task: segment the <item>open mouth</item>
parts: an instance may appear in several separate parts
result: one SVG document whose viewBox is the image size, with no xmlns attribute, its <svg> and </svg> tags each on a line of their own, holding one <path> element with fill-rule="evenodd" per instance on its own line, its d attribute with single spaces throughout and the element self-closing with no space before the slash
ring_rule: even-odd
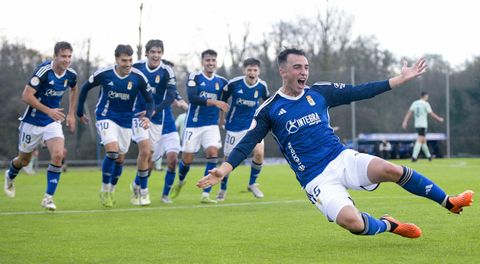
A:
<svg viewBox="0 0 480 264">
<path fill-rule="evenodd" d="M 300 79 L 297 81 L 299 85 L 304 86 L 305 86 L 306 80 L 304 79 Z"/>
</svg>

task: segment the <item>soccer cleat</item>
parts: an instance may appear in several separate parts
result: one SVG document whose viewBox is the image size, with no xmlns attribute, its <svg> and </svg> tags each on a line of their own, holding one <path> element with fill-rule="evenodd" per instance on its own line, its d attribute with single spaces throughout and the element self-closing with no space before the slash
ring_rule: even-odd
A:
<svg viewBox="0 0 480 264">
<path fill-rule="evenodd" d="M 432 162 L 432 158 L 431 155 L 428 159 L 429 162 Z"/>
<path fill-rule="evenodd" d="M 210 204 L 216 204 L 217 202 L 217 200 L 213 200 L 208 196 L 202 196 L 200 203 L 201 201 L 201 203 Z"/>
<path fill-rule="evenodd" d="M 133 182 L 130 185 L 130 189 L 132 192 L 131 198 L 130 200 L 132 205 L 140 205 L 140 199 L 139 201 L 140 195 L 140 187 L 136 185 L 135 186 Z"/>
<path fill-rule="evenodd" d="M 41 206 L 48 210 L 53 211 L 57 210 L 56 209 L 56 207 L 53 201 L 52 197 L 49 197 L 45 196 L 41 202 Z"/>
<path fill-rule="evenodd" d="M 414 224 L 412 223 L 404 223 L 400 222 L 392 217 L 387 215 L 383 215 L 380 219 L 386 221 L 390 224 L 390 228 L 389 232 L 391 232 L 407 238 L 417 238 L 421 236 L 422 232 L 420 228 Z"/>
<path fill-rule="evenodd" d="M 259 199 L 264 197 L 264 195 L 262 191 L 258 188 L 259 184 L 257 183 L 255 183 L 248 186 L 248 191 L 252 192 L 253 196 Z"/>
<path fill-rule="evenodd" d="M 100 192 L 100 200 L 101 204 L 105 207 L 113 207 L 113 202 L 112 204 L 111 196 L 109 192 Z"/>
<path fill-rule="evenodd" d="M 167 204 L 172 204 L 173 202 L 167 195 L 163 195 L 161 198 L 161 202 Z"/>
<path fill-rule="evenodd" d="M 11 198 L 14 198 L 15 196 L 15 187 L 13 182 L 14 182 L 13 180 L 9 178 L 8 170 L 5 171 L 4 187 L 4 191 L 7 196 Z"/>
<path fill-rule="evenodd" d="M 221 202 L 225 200 L 226 194 L 226 190 L 220 190 L 218 194 L 217 195 L 216 200 L 219 202 Z"/>
<path fill-rule="evenodd" d="M 458 195 L 453 196 L 449 196 L 449 201 L 453 206 L 453 207 L 449 209 L 452 213 L 459 214 L 463 211 L 463 207 L 470 206 L 473 204 L 473 200 L 474 192 L 470 190 L 467 190 L 462 193 Z"/>
<path fill-rule="evenodd" d="M 411 162 L 417 162 L 417 159 L 415 158 L 411 158 Z"/>
<path fill-rule="evenodd" d="M 180 181 L 172 188 L 171 195 L 172 199 L 176 198 L 180 194 L 181 190 L 186 183 L 186 181 Z"/>
<path fill-rule="evenodd" d="M 143 206 L 150 205 L 151 203 L 150 196 L 148 190 L 140 190 L 139 204 Z"/>
<path fill-rule="evenodd" d="M 116 203 L 115 197 L 115 193 L 113 192 L 109 192 L 110 200 L 112 201 L 112 205 L 115 205 Z"/>
</svg>

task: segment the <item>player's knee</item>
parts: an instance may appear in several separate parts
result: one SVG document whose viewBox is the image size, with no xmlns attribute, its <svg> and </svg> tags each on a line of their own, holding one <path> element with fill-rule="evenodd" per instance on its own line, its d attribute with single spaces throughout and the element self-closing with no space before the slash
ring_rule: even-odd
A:
<svg viewBox="0 0 480 264">
<path fill-rule="evenodd" d="M 403 170 L 402 169 L 400 166 L 393 164 L 389 162 L 385 162 L 387 163 L 383 166 L 383 173 L 389 180 L 394 181 L 394 182 L 399 180 L 402 175 Z"/>
<path fill-rule="evenodd" d="M 51 154 L 51 157 L 53 164 L 61 164 L 62 161 L 64 157 L 64 153 L 62 148 L 61 150 L 55 151 L 54 150 Z"/>
<path fill-rule="evenodd" d="M 354 215 L 348 215 L 341 218 L 337 218 L 337 224 L 346 229 L 352 232 L 361 232 L 364 228 L 364 223 L 362 219 L 358 216 Z"/>
</svg>

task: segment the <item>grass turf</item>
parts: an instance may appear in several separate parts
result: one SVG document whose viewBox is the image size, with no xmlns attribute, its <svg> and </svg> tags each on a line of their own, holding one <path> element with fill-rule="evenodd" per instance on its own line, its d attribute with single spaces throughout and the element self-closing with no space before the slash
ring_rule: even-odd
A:
<svg viewBox="0 0 480 264">
<path fill-rule="evenodd" d="M 230 178 L 226 201 L 218 205 L 200 205 L 200 191 L 193 186 L 203 172 L 203 166 L 193 167 L 188 176 L 187 183 L 179 197 L 170 205 L 161 204 L 160 199 L 163 184 L 164 172 L 154 172 L 149 185 L 153 205 L 143 208 L 131 206 L 129 202 L 130 193 L 128 185 L 134 177 L 135 167 L 125 168 L 116 191 L 116 206 L 112 209 L 103 209 L 99 203 L 100 169 L 72 169 L 62 175 L 55 199 L 57 211 L 53 213 L 45 212 L 40 206 L 46 182 L 43 170 L 34 176 L 19 175 L 16 180 L 17 198 L 11 199 L 0 195 L 0 263 L 245 263 L 457 263 L 461 261 L 476 263 L 480 258 L 479 228 L 480 216 L 478 205 L 468 208 L 460 215 L 451 214 L 440 206 L 424 198 L 415 197 L 396 185 L 389 183 L 383 184 L 375 192 L 355 191 L 350 192 L 358 208 L 377 217 L 387 213 L 402 221 L 414 222 L 423 229 L 423 236 L 418 239 L 408 239 L 387 233 L 373 237 L 355 236 L 328 221 L 307 199 L 287 165 L 264 166 L 258 181 L 265 194 L 265 199 L 255 199 L 247 190 L 249 167 L 240 166 Z M 408 165 L 436 182 L 448 193 L 455 194 L 467 189 L 480 190 L 480 159 L 452 159 L 448 160 L 435 160 L 431 163 L 422 160 L 414 164 L 404 160 L 398 163 Z M 211 195 L 216 195 L 218 187 L 214 187 Z"/>
</svg>

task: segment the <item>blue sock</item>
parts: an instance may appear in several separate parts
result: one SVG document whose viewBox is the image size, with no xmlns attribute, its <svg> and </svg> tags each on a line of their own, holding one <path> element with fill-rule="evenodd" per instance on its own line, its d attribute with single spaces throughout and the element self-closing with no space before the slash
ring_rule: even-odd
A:
<svg viewBox="0 0 480 264">
<path fill-rule="evenodd" d="M 47 171 L 47 186 L 46 193 L 53 196 L 56 190 L 59 180 L 61 172 L 61 166 L 56 166 L 52 164 L 49 164 Z"/>
<path fill-rule="evenodd" d="M 205 169 L 204 175 L 205 177 L 208 173 L 208 171 L 216 167 L 217 161 L 217 157 L 213 157 L 211 158 L 207 158 L 207 161 Z M 212 188 L 211 186 L 204 189 L 203 188 L 203 192 L 211 193 L 210 192 Z"/>
<path fill-rule="evenodd" d="M 116 158 L 109 157 L 107 153 L 103 161 L 102 168 L 102 182 L 105 184 L 109 184 L 111 181 L 111 177 L 113 173 L 114 167 L 114 165 Z"/>
<path fill-rule="evenodd" d="M 137 175 L 139 174 L 137 174 L 134 180 L 135 185 L 140 186 L 140 177 Z"/>
<path fill-rule="evenodd" d="M 111 183 L 113 187 L 114 186 L 117 184 L 120 177 L 123 171 L 123 163 L 119 163 L 115 162 L 114 164 L 113 171 L 111 179 Z"/>
<path fill-rule="evenodd" d="M 184 164 L 183 159 L 179 164 L 179 173 L 178 171 L 179 176 L 179 180 L 183 182 L 186 177 L 188 172 L 189 172 L 190 168 L 190 164 Z"/>
<path fill-rule="evenodd" d="M 361 215 L 364 222 L 364 230 L 360 232 L 356 233 L 352 232 L 353 234 L 360 235 L 375 235 L 387 231 L 387 225 L 384 221 L 377 219 L 376 219 L 368 214 L 361 211 Z"/>
<path fill-rule="evenodd" d="M 249 185 L 251 185 L 255 183 L 260 172 L 262 168 L 262 164 L 260 163 L 261 164 L 256 163 L 252 160 L 251 168 L 251 172 L 250 176 Z"/>
<path fill-rule="evenodd" d="M 229 176 L 229 174 L 227 175 L 222 179 L 221 184 L 221 190 L 222 190 L 226 191 L 227 189 L 228 182 Z"/>
<path fill-rule="evenodd" d="M 137 176 L 139 179 L 139 184 L 141 189 L 145 189 L 148 188 L 148 178 L 150 174 L 150 172 L 147 168 L 147 170 L 138 170 L 137 172 Z"/>
<path fill-rule="evenodd" d="M 168 196 L 175 179 L 175 171 L 173 171 L 173 172 L 167 169 L 164 182 L 163 195 Z"/>
<path fill-rule="evenodd" d="M 442 189 L 430 180 L 417 172 L 407 167 L 403 167 L 403 173 L 401 179 L 397 183 L 406 190 L 413 194 L 420 196 L 425 197 L 436 202 L 440 204 L 444 203 L 444 202 L 448 197 Z"/>
<path fill-rule="evenodd" d="M 13 180 L 18 175 L 20 170 L 22 169 L 20 168 L 15 167 L 14 163 L 13 165 L 13 160 L 12 160 L 9 165 L 8 174 L 9 178 Z"/>
</svg>

